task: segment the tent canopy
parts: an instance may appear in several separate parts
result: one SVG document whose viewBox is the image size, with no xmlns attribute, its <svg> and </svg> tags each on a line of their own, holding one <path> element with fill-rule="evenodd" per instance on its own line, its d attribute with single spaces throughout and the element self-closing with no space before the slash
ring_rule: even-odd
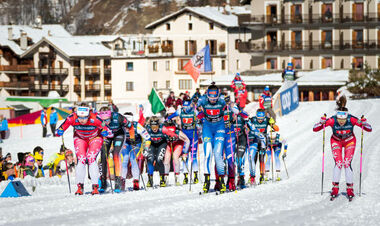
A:
<svg viewBox="0 0 380 226">
<path fill-rule="evenodd" d="M 61 98 L 43 97 L 17 97 L 11 96 L 13 97 L 8 97 L 7 96 L 6 101 L 14 101 L 31 102 L 38 102 L 41 106 L 45 107 L 49 107 L 51 105 L 55 103 L 63 102 L 67 102 L 69 101 L 65 98 Z"/>
</svg>

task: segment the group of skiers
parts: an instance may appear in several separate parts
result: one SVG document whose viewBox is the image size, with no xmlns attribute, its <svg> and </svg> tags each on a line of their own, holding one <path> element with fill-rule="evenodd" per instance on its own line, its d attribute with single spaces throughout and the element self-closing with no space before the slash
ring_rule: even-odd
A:
<svg viewBox="0 0 380 226">
<path fill-rule="evenodd" d="M 147 187 L 154 187 L 153 174 L 156 169 L 160 175 L 159 187 L 165 187 L 169 183 L 169 171 L 173 170 L 175 186 L 180 184 L 179 174 L 183 172 L 183 184 L 191 183 L 198 183 L 200 179 L 198 146 L 202 142 L 204 153 L 203 192 L 209 192 L 211 183 L 210 176 L 214 170 L 212 158 L 215 162 L 215 171 L 216 181 L 214 189 L 223 192 L 236 190 L 236 185 L 242 188 L 246 186 L 244 171 L 245 162 L 247 158 L 250 170 L 249 184 L 256 185 L 256 161 L 260 164 L 259 183 L 261 184 L 270 179 L 269 172 L 270 159 L 273 153 L 276 164 L 276 177 L 272 180 L 280 180 L 280 154 L 283 148 L 283 158 L 286 157 L 287 145 L 285 140 L 280 135 L 274 119 L 267 114 L 265 108 L 257 110 L 256 115 L 250 118 L 240 105 L 232 102 L 230 96 L 223 94 L 217 86 L 212 84 L 199 99 L 195 94 L 192 99 L 185 99 L 180 108 L 169 107 L 166 111 L 165 117 L 151 116 L 143 125 L 133 120 L 132 113 L 127 112 L 123 115 L 106 106 L 100 108 L 96 113 L 85 104 L 77 107 L 75 112 L 66 118 L 57 130 L 56 136 L 62 136 L 69 126 L 74 126 L 74 145 L 77 158 L 76 175 L 77 190 L 75 194 L 83 195 L 86 167 L 87 163 L 92 185 L 92 195 L 107 190 L 107 178 L 110 178 L 110 165 L 108 159 L 112 152 L 115 185 L 114 192 L 120 192 L 125 190 L 125 181 L 129 173 L 133 177 L 133 190 L 139 190 L 141 174 L 146 163 L 148 179 Z M 101 157 L 100 167 L 96 161 L 99 153 Z M 265 103 L 266 108 L 272 105 Z M 238 177 L 237 184 L 234 177 Z"/>
</svg>

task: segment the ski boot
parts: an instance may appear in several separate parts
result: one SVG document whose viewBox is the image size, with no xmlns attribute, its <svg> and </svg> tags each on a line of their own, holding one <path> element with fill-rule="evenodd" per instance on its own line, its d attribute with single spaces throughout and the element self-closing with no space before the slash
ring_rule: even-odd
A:
<svg viewBox="0 0 380 226">
<path fill-rule="evenodd" d="M 164 177 L 164 175 L 160 175 L 160 187 L 166 187 L 165 175 Z"/>
<path fill-rule="evenodd" d="M 194 172 L 194 179 L 193 183 L 195 184 L 199 183 L 198 174 L 197 173 L 199 172 Z"/>
<path fill-rule="evenodd" d="M 249 183 L 252 187 L 253 186 L 256 184 L 255 180 L 255 176 L 250 176 L 250 180 Z"/>
<path fill-rule="evenodd" d="M 233 177 L 229 177 L 228 182 L 228 187 L 229 191 L 235 191 L 236 189 L 235 182 L 235 178 Z"/>
<path fill-rule="evenodd" d="M 221 186 L 220 181 L 221 176 L 220 178 L 219 176 L 217 180 L 216 178 L 216 182 L 214 186 L 214 190 L 216 191 L 220 191 Z"/>
<path fill-rule="evenodd" d="M 188 173 L 184 173 L 184 178 L 183 182 L 184 186 L 186 184 L 188 184 Z"/>
<path fill-rule="evenodd" d="M 240 186 L 241 189 L 244 189 L 245 187 L 245 180 L 244 175 L 240 175 L 238 179 L 238 181 L 237 185 Z"/>
<path fill-rule="evenodd" d="M 276 172 L 276 181 L 281 181 L 280 174 L 280 172 Z"/>
<path fill-rule="evenodd" d="M 106 177 L 101 176 L 101 179 L 100 177 L 98 184 L 99 182 L 99 188 L 100 186 L 99 192 L 101 193 L 105 192 L 107 188 L 107 184 Z"/>
<path fill-rule="evenodd" d="M 209 174 L 205 174 L 205 179 L 203 187 L 203 191 L 204 193 L 208 193 L 209 192 L 210 184 L 210 176 Z"/>
<path fill-rule="evenodd" d="M 92 190 L 93 189 L 91 193 L 92 195 L 99 194 L 98 187 L 99 189 L 99 185 L 97 184 L 93 184 L 92 186 Z"/>
<path fill-rule="evenodd" d="M 148 175 L 148 181 L 146 186 L 149 187 L 153 187 L 153 175 Z"/>
<path fill-rule="evenodd" d="M 116 193 L 120 193 L 121 191 L 121 177 L 119 176 L 118 175 L 115 179 L 115 187 L 114 192 Z"/>
<path fill-rule="evenodd" d="M 121 191 L 125 191 L 125 187 L 126 179 L 122 177 L 121 178 Z"/>
<path fill-rule="evenodd" d="M 80 183 L 76 185 L 78 186 L 78 188 L 76 192 L 75 191 L 75 195 L 83 195 L 84 188 L 84 184 Z"/>
<path fill-rule="evenodd" d="M 352 202 L 353 197 L 355 196 L 354 194 L 353 187 L 353 183 L 348 183 L 346 184 L 347 186 L 347 196 L 350 202 L 351 200 Z"/>
<path fill-rule="evenodd" d="M 262 173 L 260 176 L 260 184 L 264 184 L 265 182 L 264 183 L 265 179 L 264 181 L 264 176 Z"/>
<path fill-rule="evenodd" d="M 265 174 L 265 181 L 269 181 L 270 180 L 269 175 L 269 171 L 266 171 Z"/>
<path fill-rule="evenodd" d="M 331 200 L 335 199 L 337 196 L 339 192 L 339 182 L 333 182 L 332 185 L 333 183 L 333 187 L 331 193 Z"/>
<path fill-rule="evenodd" d="M 175 174 L 175 184 L 176 186 L 180 186 L 181 185 L 179 181 L 179 175 L 177 174 Z"/>
<path fill-rule="evenodd" d="M 225 191 L 226 193 L 226 186 L 224 182 L 224 176 L 220 176 L 219 179 L 220 188 L 220 192 L 222 195 Z"/>
<path fill-rule="evenodd" d="M 133 182 L 133 190 L 140 190 L 139 181 L 140 180 L 134 179 Z"/>
</svg>

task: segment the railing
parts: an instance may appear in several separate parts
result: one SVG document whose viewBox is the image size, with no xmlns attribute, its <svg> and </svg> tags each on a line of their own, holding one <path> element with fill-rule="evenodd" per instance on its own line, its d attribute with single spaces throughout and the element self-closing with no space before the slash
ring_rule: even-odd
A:
<svg viewBox="0 0 380 226">
<path fill-rule="evenodd" d="M 172 53 L 173 51 L 173 45 L 161 45 L 162 52 L 165 53 Z"/>
<path fill-rule="evenodd" d="M 32 75 L 40 75 L 38 74 L 45 75 L 68 75 L 68 69 L 66 68 L 33 68 L 29 69 L 29 74 Z"/>
<path fill-rule="evenodd" d="M 291 15 L 287 14 L 283 15 L 270 15 L 248 16 L 247 14 L 239 15 L 238 18 L 239 24 L 250 23 L 261 23 L 269 25 L 275 25 L 298 24 L 307 24 L 344 23 L 369 22 L 376 22 L 380 21 L 380 16 L 376 13 L 361 14 L 347 13 L 339 13 L 335 14 L 329 13 L 322 14 L 305 14 Z"/>
<path fill-rule="evenodd" d="M 100 74 L 100 68 L 85 68 L 85 74 Z"/>
<path fill-rule="evenodd" d="M 148 52 L 151 53 L 158 53 L 159 51 L 159 46 L 157 45 L 155 46 L 148 46 Z"/>
<path fill-rule="evenodd" d="M 58 91 L 61 90 L 61 85 L 59 84 L 40 84 L 42 85 L 38 84 L 33 84 L 32 88 L 35 90 L 54 90 Z M 69 89 L 69 85 L 62 85 L 62 90 L 64 91 L 68 91 Z"/>
<path fill-rule="evenodd" d="M 85 74 L 100 74 L 100 68 L 85 68 Z M 74 68 L 74 76 L 76 76 L 80 77 L 81 75 L 81 69 L 79 68 Z M 111 74 L 111 68 L 104 68 L 104 74 Z"/>
<path fill-rule="evenodd" d="M 33 68 L 33 65 L 0 65 L 0 71 L 27 71 L 31 68 Z"/>
<path fill-rule="evenodd" d="M 0 82 L 0 87 L 11 88 L 30 88 L 32 85 L 32 83 L 30 82 Z"/>
<path fill-rule="evenodd" d="M 106 84 L 104 86 L 106 91 L 107 90 L 111 90 L 112 89 L 112 85 L 110 84 Z"/>
<path fill-rule="evenodd" d="M 104 68 L 104 74 L 111 74 L 111 68 Z"/>
<path fill-rule="evenodd" d="M 100 89 L 100 84 L 92 84 L 90 85 L 86 85 L 86 90 L 91 91 L 99 91 Z"/>
<path fill-rule="evenodd" d="M 380 50 L 380 44 L 375 40 L 366 41 L 362 42 L 360 41 L 342 40 L 332 41 L 333 42 L 327 41 L 301 41 L 279 42 L 261 42 L 257 41 L 245 42 L 240 42 L 238 47 L 240 52 L 265 52 L 288 51 L 299 51 L 303 50 L 306 51 L 317 50 L 321 51 L 326 50 L 351 50 L 355 52 L 357 50 Z"/>
</svg>

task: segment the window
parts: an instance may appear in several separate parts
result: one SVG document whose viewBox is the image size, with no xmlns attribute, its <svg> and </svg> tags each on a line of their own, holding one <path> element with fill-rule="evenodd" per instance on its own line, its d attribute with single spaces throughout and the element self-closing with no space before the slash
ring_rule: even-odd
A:
<svg viewBox="0 0 380 226">
<path fill-rule="evenodd" d="M 355 69 L 363 69 L 363 57 L 353 57 L 352 68 Z"/>
<path fill-rule="evenodd" d="M 235 42 L 235 49 L 238 49 L 239 47 L 240 42 L 241 44 L 241 39 L 236 39 Z"/>
<path fill-rule="evenodd" d="M 165 67 L 166 71 L 170 71 L 170 61 L 165 61 Z"/>
<path fill-rule="evenodd" d="M 353 3 L 352 8 L 352 13 L 353 13 L 352 17 L 354 21 L 363 21 L 364 17 L 364 4 L 362 3 Z"/>
<path fill-rule="evenodd" d="M 180 79 L 179 82 L 179 89 L 182 90 L 187 90 L 192 89 L 192 80 L 188 79 Z"/>
<path fill-rule="evenodd" d="M 153 61 L 153 71 L 157 71 L 157 61 Z"/>
<path fill-rule="evenodd" d="M 293 23 L 302 23 L 302 5 L 300 4 L 296 4 L 291 6 L 291 19 Z"/>
<path fill-rule="evenodd" d="M 352 46 L 353 44 L 353 48 L 363 48 L 363 30 L 361 29 L 355 29 L 357 30 L 353 30 L 353 34 L 351 35 L 353 35 L 352 39 L 353 41 Z"/>
<path fill-rule="evenodd" d="M 267 58 L 266 62 L 267 64 L 267 69 L 277 69 L 277 58 Z"/>
<path fill-rule="evenodd" d="M 332 9 L 333 5 L 330 3 L 326 3 L 322 4 L 322 22 L 326 23 L 334 21 L 333 20 L 333 13 L 332 15 L 333 10 Z"/>
<path fill-rule="evenodd" d="M 291 34 L 292 41 L 291 45 L 292 43 L 292 49 L 296 49 L 297 50 L 302 49 L 302 31 L 293 31 Z"/>
<path fill-rule="evenodd" d="M 195 40 L 189 40 L 185 41 L 185 55 L 195 55 L 197 51 L 197 47 L 196 42 Z"/>
<path fill-rule="evenodd" d="M 209 23 L 209 30 L 214 30 L 214 23 Z"/>
<path fill-rule="evenodd" d="M 293 57 L 292 62 L 294 66 L 295 69 L 302 69 L 302 58 L 300 57 Z"/>
<path fill-rule="evenodd" d="M 184 67 L 187 63 L 189 60 L 190 59 L 179 59 L 178 62 L 178 70 L 180 71 L 184 71 L 185 70 Z"/>
<path fill-rule="evenodd" d="M 170 89 L 170 80 L 166 80 L 166 89 Z"/>
<path fill-rule="evenodd" d="M 332 57 L 323 57 L 322 60 L 322 69 L 328 68 L 328 67 L 332 68 Z"/>
<path fill-rule="evenodd" d="M 188 23 L 188 30 L 192 30 L 193 26 L 192 27 L 192 23 Z"/>
<path fill-rule="evenodd" d="M 322 33 L 322 48 L 327 49 L 331 49 L 332 47 L 332 31 L 330 30 L 323 30 Z"/>
<path fill-rule="evenodd" d="M 170 24 L 168 23 L 166 23 L 166 30 L 170 30 Z"/>
<path fill-rule="evenodd" d="M 189 20 L 192 20 L 192 16 L 193 15 L 189 14 Z"/>
<path fill-rule="evenodd" d="M 126 91 L 134 91 L 134 83 L 132 82 L 126 82 Z"/>
<path fill-rule="evenodd" d="M 236 70 L 239 70 L 240 68 L 240 60 L 236 60 Z"/>
<path fill-rule="evenodd" d="M 206 45 L 209 45 L 210 50 L 210 54 L 212 55 L 216 55 L 217 53 L 217 40 L 206 40 Z"/>
<path fill-rule="evenodd" d="M 225 70 L 225 60 L 222 60 L 221 63 L 221 70 Z"/>
<path fill-rule="evenodd" d="M 157 81 L 153 81 L 153 87 L 156 88 L 158 87 L 158 82 Z"/>
<path fill-rule="evenodd" d="M 127 62 L 126 65 L 126 71 L 133 71 L 133 62 Z"/>
</svg>

